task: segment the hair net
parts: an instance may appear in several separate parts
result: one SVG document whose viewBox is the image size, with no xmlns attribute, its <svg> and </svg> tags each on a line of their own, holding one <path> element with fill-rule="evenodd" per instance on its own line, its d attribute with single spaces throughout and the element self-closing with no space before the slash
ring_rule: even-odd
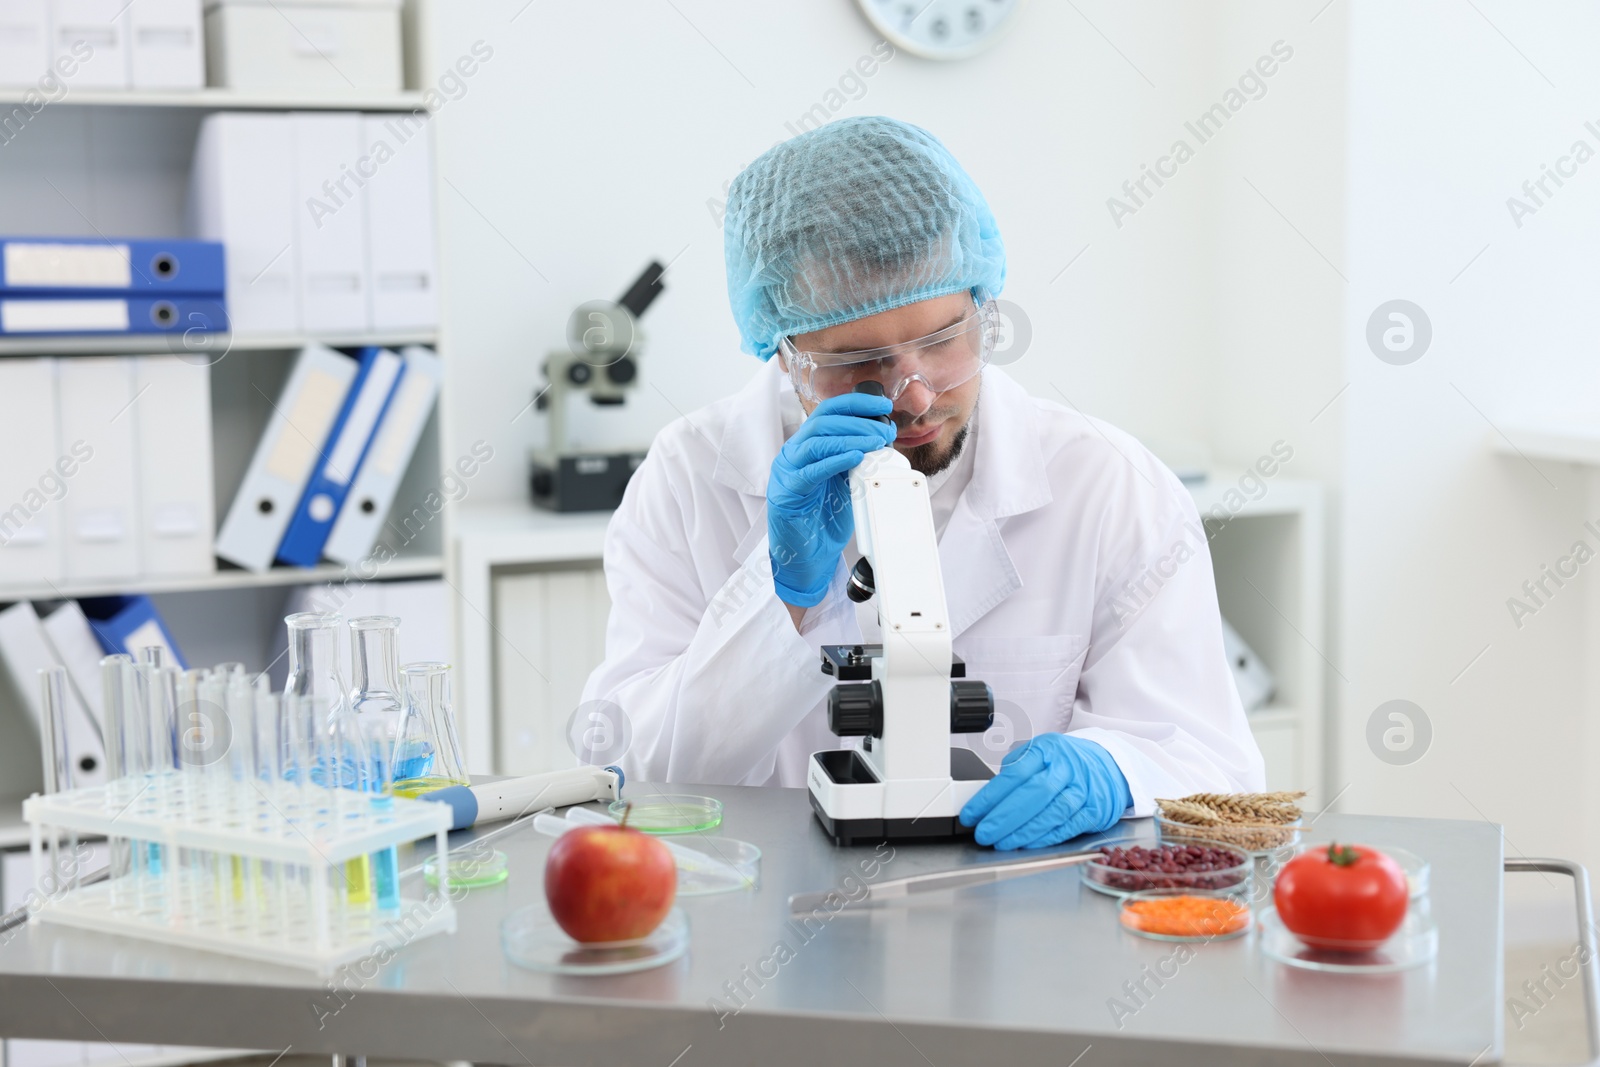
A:
<svg viewBox="0 0 1600 1067">
<path fill-rule="evenodd" d="M 884 116 L 840 119 L 774 146 L 748 166 L 732 183 L 727 204 L 724 241 L 729 298 L 745 351 L 769 360 L 782 337 L 810 332 L 922 300 L 970 290 L 994 297 L 1002 290 L 1005 274 L 1004 248 L 992 213 L 975 184 L 936 137 L 917 127 Z"/>
</svg>

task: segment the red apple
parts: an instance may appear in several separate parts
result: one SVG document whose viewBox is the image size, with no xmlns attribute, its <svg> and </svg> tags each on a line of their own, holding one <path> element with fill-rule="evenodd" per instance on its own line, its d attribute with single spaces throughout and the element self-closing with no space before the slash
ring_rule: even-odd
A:
<svg viewBox="0 0 1600 1067">
<path fill-rule="evenodd" d="M 558 838 L 547 857 L 544 886 L 549 908 L 560 927 L 575 940 L 588 943 L 633 940 L 647 936 L 664 920 L 674 902 L 676 891 L 676 867 L 672 854 L 660 841 L 624 825 L 613 827 L 591 826 L 569 831 Z"/>
</svg>

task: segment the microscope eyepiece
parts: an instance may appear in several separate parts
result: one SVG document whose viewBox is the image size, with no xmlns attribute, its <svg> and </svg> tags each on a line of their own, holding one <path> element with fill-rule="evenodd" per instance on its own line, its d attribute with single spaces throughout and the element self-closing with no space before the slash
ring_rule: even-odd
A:
<svg viewBox="0 0 1600 1067">
<path fill-rule="evenodd" d="M 871 598 L 875 593 L 874 575 L 872 566 L 864 555 L 851 572 L 847 585 L 847 595 L 852 602 L 863 603 Z"/>
<path fill-rule="evenodd" d="M 853 392 L 883 397 L 887 395 L 881 383 L 874 380 L 858 383 Z M 889 416 L 873 416 L 875 420 L 891 425 L 893 421 Z"/>
</svg>

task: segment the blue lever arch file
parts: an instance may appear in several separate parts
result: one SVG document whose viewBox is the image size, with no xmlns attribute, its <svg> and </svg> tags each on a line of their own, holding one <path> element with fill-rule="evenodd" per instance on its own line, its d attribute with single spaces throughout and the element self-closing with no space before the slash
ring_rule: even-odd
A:
<svg viewBox="0 0 1600 1067">
<path fill-rule="evenodd" d="M 163 334 L 179 335 L 228 332 L 228 319 L 221 299 L 176 295 L 169 297 L 113 297 L 107 296 L 41 297 L 0 294 L 0 335 Z"/>
<path fill-rule="evenodd" d="M 276 555 L 280 562 L 307 568 L 316 565 L 391 399 L 405 364 L 393 351 L 370 346 L 361 351 L 356 376 L 310 481 L 307 485 Z"/>
<path fill-rule="evenodd" d="M 220 242 L 184 239 L 28 238 L 0 238 L 0 292 L 37 294 L 116 293 L 124 295 L 189 294 L 219 297 L 225 291 L 224 248 Z"/>
</svg>

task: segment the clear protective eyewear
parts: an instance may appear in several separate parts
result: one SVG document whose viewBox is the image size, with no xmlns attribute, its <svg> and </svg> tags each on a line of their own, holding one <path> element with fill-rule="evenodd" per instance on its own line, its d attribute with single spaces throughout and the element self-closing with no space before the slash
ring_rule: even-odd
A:
<svg viewBox="0 0 1600 1067">
<path fill-rule="evenodd" d="M 890 346 L 842 352 L 816 352 L 797 349 L 789 337 L 779 343 L 795 388 L 802 398 L 815 402 L 852 392 L 862 382 L 877 381 L 891 401 L 897 402 L 913 382 L 920 382 L 930 394 L 923 411 L 910 413 L 916 417 L 931 407 L 934 397 L 971 381 L 990 360 L 999 334 L 1000 317 L 994 300 L 986 299 L 978 303 L 973 313 L 948 327 L 925 336 Z"/>
</svg>

